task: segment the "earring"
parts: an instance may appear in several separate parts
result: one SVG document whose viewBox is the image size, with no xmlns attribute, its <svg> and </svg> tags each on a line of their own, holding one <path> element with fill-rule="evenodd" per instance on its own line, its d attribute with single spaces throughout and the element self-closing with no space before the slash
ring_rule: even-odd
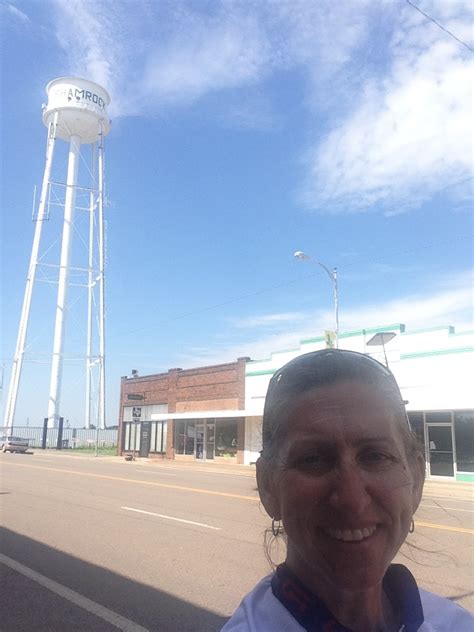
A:
<svg viewBox="0 0 474 632">
<path fill-rule="evenodd" d="M 409 533 L 413 533 L 415 529 L 415 524 L 413 519 L 412 518 L 409 530 Z"/>
<path fill-rule="evenodd" d="M 282 527 L 281 522 L 280 520 L 276 521 L 275 518 L 272 518 L 272 525 L 271 527 L 273 536 L 277 537 L 278 536 L 279 536 L 282 531 Z"/>
</svg>

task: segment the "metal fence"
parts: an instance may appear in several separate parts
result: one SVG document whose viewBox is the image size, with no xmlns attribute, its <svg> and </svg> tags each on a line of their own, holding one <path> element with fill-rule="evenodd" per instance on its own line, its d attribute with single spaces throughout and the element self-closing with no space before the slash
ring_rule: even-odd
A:
<svg viewBox="0 0 474 632">
<path fill-rule="evenodd" d="M 97 441 L 99 448 L 110 448 L 117 447 L 118 439 L 118 429 L 110 429 L 101 430 L 78 428 L 69 428 L 63 427 L 62 440 L 62 445 L 63 449 L 73 449 L 80 448 L 95 447 Z M 0 428 L 0 434 L 5 435 L 9 434 L 28 439 L 30 448 L 41 448 L 42 442 L 43 427 L 15 426 L 11 432 L 7 427 Z M 46 448 L 56 448 L 58 437 L 58 428 L 48 428 L 46 442 Z"/>
</svg>

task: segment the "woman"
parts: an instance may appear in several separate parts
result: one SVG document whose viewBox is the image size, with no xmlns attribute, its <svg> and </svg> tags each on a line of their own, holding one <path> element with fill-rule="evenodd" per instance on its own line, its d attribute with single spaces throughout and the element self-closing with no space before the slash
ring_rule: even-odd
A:
<svg viewBox="0 0 474 632">
<path fill-rule="evenodd" d="M 390 564 L 414 525 L 413 517 L 422 496 L 425 468 L 424 453 L 410 429 L 399 389 L 391 372 L 378 362 L 363 354 L 339 350 L 321 350 L 298 357 L 276 372 L 269 385 L 263 417 L 263 449 L 257 464 L 257 480 L 261 500 L 272 521 L 272 534 L 277 535 L 284 529 L 287 541 L 286 561 L 271 575 L 263 579 L 243 601 L 222 632 L 285 632 L 309 631 L 398 632 L 432 631 L 472 632 L 474 620 L 471 615 L 448 600 L 419 589 L 408 568 Z"/>
</svg>

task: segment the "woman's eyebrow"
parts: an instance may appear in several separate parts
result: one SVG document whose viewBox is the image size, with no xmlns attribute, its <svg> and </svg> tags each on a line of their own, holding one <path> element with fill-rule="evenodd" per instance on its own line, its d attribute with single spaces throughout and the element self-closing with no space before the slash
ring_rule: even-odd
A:
<svg viewBox="0 0 474 632">
<path fill-rule="evenodd" d="M 315 438 L 313 437 L 306 440 L 302 439 L 298 440 L 291 444 L 289 448 L 291 452 L 315 448 L 325 448 L 333 446 L 337 443 L 333 440 L 329 440 L 322 438 Z"/>
<path fill-rule="evenodd" d="M 312 436 L 307 439 L 297 439 L 294 443 L 290 444 L 289 449 L 291 452 L 315 448 L 322 448 L 335 447 L 340 441 L 336 439 L 327 439 L 323 437 L 316 437 Z M 356 446 L 367 445 L 380 445 L 391 446 L 395 443 L 393 438 L 385 435 L 378 436 L 362 436 L 348 442 Z"/>
<path fill-rule="evenodd" d="M 388 438 L 386 435 L 374 436 L 361 437 L 353 442 L 358 445 L 361 444 L 373 444 L 371 443 L 391 445 L 395 443 L 394 438 L 390 436 Z"/>
</svg>

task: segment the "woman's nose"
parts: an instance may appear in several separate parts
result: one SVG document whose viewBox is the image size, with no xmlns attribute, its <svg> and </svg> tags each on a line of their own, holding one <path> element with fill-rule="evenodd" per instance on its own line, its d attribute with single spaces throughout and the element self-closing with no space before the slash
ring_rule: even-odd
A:
<svg viewBox="0 0 474 632">
<path fill-rule="evenodd" d="M 355 465 L 344 464 L 339 467 L 334 474 L 334 478 L 329 499 L 331 506 L 338 511 L 354 515 L 359 515 L 370 505 L 371 499 L 365 474 Z"/>
</svg>

